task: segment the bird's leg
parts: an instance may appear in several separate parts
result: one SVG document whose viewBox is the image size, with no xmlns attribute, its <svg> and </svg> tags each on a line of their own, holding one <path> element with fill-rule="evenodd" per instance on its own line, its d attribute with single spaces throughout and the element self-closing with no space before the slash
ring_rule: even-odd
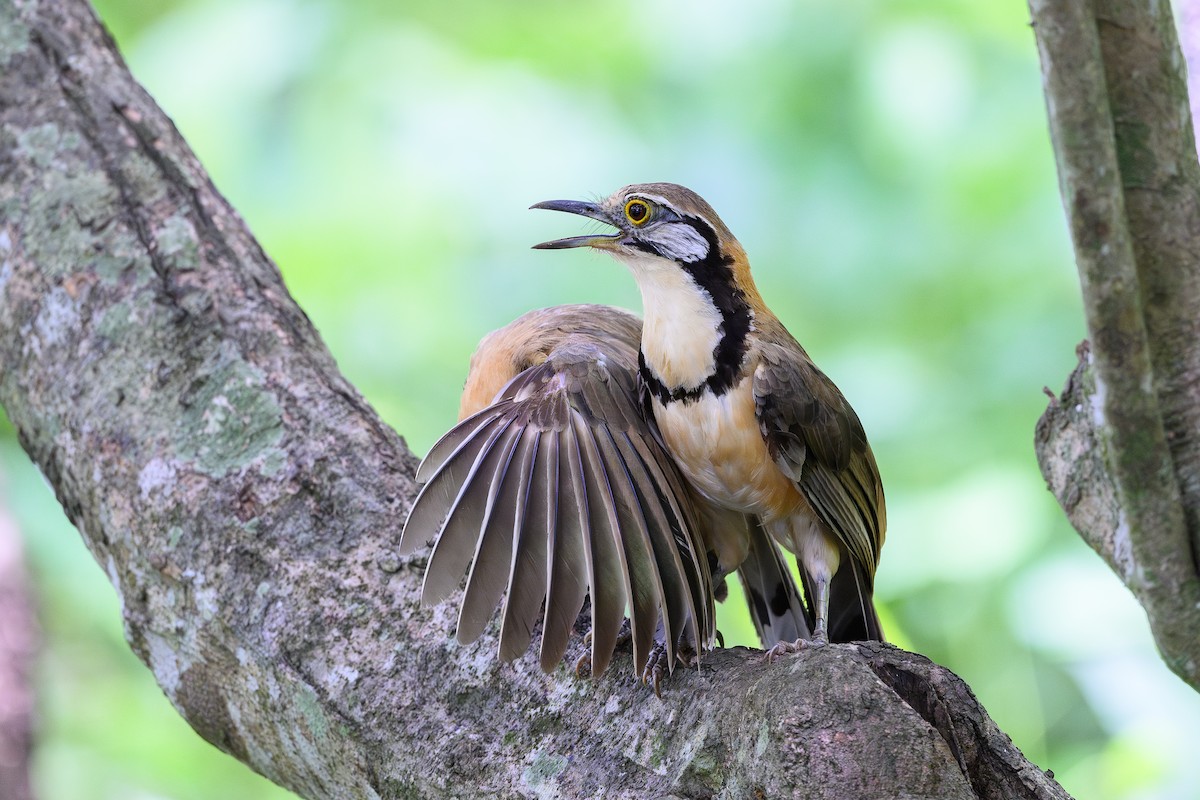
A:
<svg viewBox="0 0 1200 800">
<path fill-rule="evenodd" d="M 811 644 L 818 646 L 828 644 L 828 617 L 830 576 L 822 573 L 814 577 L 813 585 L 815 622 Z"/>
<path fill-rule="evenodd" d="M 820 646 L 828 643 L 829 590 L 832 578 L 839 568 L 840 560 L 839 544 L 835 538 L 825 530 L 812 518 L 792 524 L 793 539 L 800 566 L 808 574 L 811 595 L 810 600 L 815 621 L 811 644 Z"/>
<path fill-rule="evenodd" d="M 815 629 L 811 639 L 798 639 L 793 642 L 780 642 L 767 651 L 766 657 L 767 663 L 772 663 L 781 656 L 796 653 L 806 647 L 820 647 L 828 644 L 828 624 L 829 576 L 819 575 L 812 580 L 813 603 L 815 614 Z"/>
<path fill-rule="evenodd" d="M 788 520 L 792 544 L 791 549 L 796 553 L 802 572 L 808 577 L 805 582 L 815 622 L 811 638 L 778 643 L 767 652 L 766 659 L 769 664 L 783 655 L 799 652 L 803 647 L 819 647 L 828 644 L 829 589 L 832 578 L 840 563 L 840 554 L 836 542 L 819 528 L 814 519 Z"/>
</svg>

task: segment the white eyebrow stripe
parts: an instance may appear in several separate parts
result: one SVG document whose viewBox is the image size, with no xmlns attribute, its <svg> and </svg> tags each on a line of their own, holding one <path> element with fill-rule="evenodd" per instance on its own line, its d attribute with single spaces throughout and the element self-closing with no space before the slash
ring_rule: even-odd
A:
<svg viewBox="0 0 1200 800">
<path fill-rule="evenodd" d="M 656 204 L 672 210 L 675 210 L 673 206 L 664 197 L 660 196 L 643 193 L 635 193 L 627 199 L 643 199 L 648 200 Z"/>
</svg>

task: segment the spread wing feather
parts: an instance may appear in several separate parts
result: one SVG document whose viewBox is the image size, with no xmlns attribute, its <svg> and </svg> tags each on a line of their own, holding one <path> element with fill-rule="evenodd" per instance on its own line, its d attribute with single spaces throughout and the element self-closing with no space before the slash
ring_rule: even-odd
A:
<svg viewBox="0 0 1200 800">
<path fill-rule="evenodd" d="M 699 535 L 699 526 L 691 493 L 671 459 L 655 438 L 626 436 L 626 443 L 638 457 L 638 461 L 653 485 L 659 487 L 658 501 L 666 501 L 645 505 L 655 516 L 657 530 L 671 530 L 671 540 L 659 536 L 653 539 L 658 564 L 673 564 L 674 570 L 663 569 L 664 583 L 676 587 L 667 597 L 671 623 L 669 642 L 678 642 L 681 638 L 700 651 L 711 647 L 715 629 L 714 590 L 705 547 Z"/>
<path fill-rule="evenodd" d="M 460 643 L 469 643 L 481 635 L 501 598 L 507 584 L 505 571 L 496 567 L 511 563 L 511 558 L 518 503 L 525 490 L 523 485 L 532 454 L 532 443 L 536 436 L 536 431 L 523 430 L 512 437 L 499 461 L 489 489 L 488 500 L 473 560 L 459 614 L 457 636 Z"/>
<path fill-rule="evenodd" d="M 567 647 L 571 630 L 582 606 L 589 586 L 583 542 L 590 536 L 586 496 L 583 492 L 581 475 L 577 467 L 577 447 L 573 429 L 569 428 L 557 434 L 558 444 L 557 522 L 549 554 L 549 583 L 540 659 L 543 670 L 549 672 L 561 661 Z"/>
<path fill-rule="evenodd" d="M 467 577 L 456 634 L 463 643 L 479 637 L 501 602 L 500 656 L 507 661 L 525 651 L 542 620 L 540 661 L 547 672 L 560 663 L 585 598 L 591 598 L 593 672 L 599 675 L 610 662 L 624 617 L 630 616 L 635 666 L 642 670 L 661 627 L 671 659 L 681 639 L 702 649 L 714 639 L 711 581 L 689 489 L 643 417 L 637 393 L 635 336 L 604 336 L 593 330 L 564 335 L 560 326 L 543 360 L 518 373 L 486 408 L 464 420 L 435 444 L 418 472 L 427 482 L 417 499 L 401 537 L 401 552 L 410 554 L 433 539 L 422 598 L 427 604 L 445 599 Z"/>
<path fill-rule="evenodd" d="M 400 555 L 406 556 L 429 544 L 435 531 L 439 528 L 458 493 L 466 484 L 476 468 L 477 457 L 497 428 L 504 424 L 500 409 L 490 408 L 487 412 L 465 421 L 441 438 L 431 450 L 425 461 L 437 461 L 437 470 L 427 472 L 426 481 L 407 519 L 401 535 L 398 550 Z M 419 479 L 425 466 L 423 461 L 418 473 Z"/>
<path fill-rule="evenodd" d="M 671 539 L 660 534 L 664 531 L 674 531 L 679 523 L 672 524 L 673 512 L 662 502 L 661 487 L 649 471 L 627 433 L 612 437 L 613 445 L 620 456 L 633 497 L 631 501 L 640 512 L 640 523 L 637 527 L 641 557 L 646 558 L 660 606 L 668 663 L 674 664 L 676 645 L 684 635 L 685 626 L 692 625 L 691 641 L 698 641 L 694 632 L 697 616 L 688 573 L 685 569 L 686 551 L 682 553 L 674 541 L 674 532 Z M 653 630 L 647 635 L 644 629 L 634 631 L 635 667 L 639 673 L 644 668 L 643 653 L 649 654 L 645 644 L 652 644 Z M 640 617 L 646 628 L 651 620 Z"/>
<path fill-rule="evenodd" d="M 421 600 L 429 605 L 444 600 L 457 586 L 475 551 L 475 538 L 484 518 L 485 510 L 492 505 L 490 478 L 495 475 L 507 446 L 518 433 L 510 420 L 502 420 L 488 437 L 472 465 L 447 514 L 427 565 Z"/>
<path fill-rule="evenodd" d="M 530 500 L 530 487 L 535 484 L 545 486 L 550 485 L 549 436 L 539 430 L 533 431 L 529 472 L 522 477 L 514 527 L 517 538 L 513 550 L 507 586 L 511 587 L 504 600 L 500 641 L 501 660 L 509 661 L 523 653 L 531 643 L 534 627 L 547 591 L 547 577 L 545 568 L 547 540 L 553 527 L 553 516 L 557 509 L 553 496 L 539 505 L 539 498 Z"/>
<path fill-rule="evenodd" d="M 606 468 L 598 452 L 593 431 L 576 416 L 573 421 L 579 443 L 579 465 L 588 499 L 587 504 L 591 536 L 585 539 L 585 552 L 590 580 L 589 592 L 592 600 L 592 668 L 597 675 L 605 670 L 615 648 L 626 604 L 625 584 L 628 580 L 628 571 L 621 562 L 621 551 L 616 541 L 622 534 Z"/>
<path fill-rule="evenodd" d="M 635 672 L 641 674 L 648 660 L 661 611 L 664 630 L 670 630 L 670 612 L 663 602 L 662 586 L 656 565 L 646 521 L 633 479 L 609 429 L 604 426 L 596 437 L 597 448 L 607 473 L 620 527 L 615 538 L 621 551 L 626 591 L 629 599 L 631 627 Z M 641 591 L 634 591 L 634 587 L 643 587 Z"/>
<path fill-rule="evenodd" d="M 502 410 L 495 406 L 490 406 L 462 421 L 438 440 L 419 466 L 416 477 L 418 483 L 429 484 L 431 476 L 440 471 L 443 465 L 448 459 L 456 457 L 463 446 L 468 444 L 477 434 L 500 416 Z"/>
</svg>

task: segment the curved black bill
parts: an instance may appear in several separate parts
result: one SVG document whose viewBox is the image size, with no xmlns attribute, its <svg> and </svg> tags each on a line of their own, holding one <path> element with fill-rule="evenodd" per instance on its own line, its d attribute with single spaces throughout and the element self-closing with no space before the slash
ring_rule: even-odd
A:
<svg viewBox="0 0 1200 800">
<path fill-rule="evenodd" d="M 561 211 L 584 216 L 604 222 L 611 225 L 612 221 L 607 212 L 599 204 L 583 201 L 561 200 L 550 200 L 534 204 L 529 208 Z M 570 237 L 548 241 L 534 245 L 532 249 L 563 249 L 588 246 L 597 247 L 605 247 L 620 238 L 621 234 L 599 234 Z"/>
</svg>

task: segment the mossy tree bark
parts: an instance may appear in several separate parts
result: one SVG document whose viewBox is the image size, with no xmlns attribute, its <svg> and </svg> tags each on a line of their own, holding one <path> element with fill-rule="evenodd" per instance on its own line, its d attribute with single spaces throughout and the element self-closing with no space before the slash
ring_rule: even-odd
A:
<svg viewBox="0 0 1200 800">
<path fill-rule="evenodd" d="M 1146 609 L 1158 647 L 1169 667 L 1195 688 L 1200 689 L 1200 339 L 1200 164 L 1197 160 L 1183 58 L 1168 3 L 1157 0 L 1029 0 L 1042 63 L 1049 118 L 1063 198 L 1076 255 L 1089 334 L 1066 389 L 1041 418 L 1036 434 L 1039 463 L 1050 487 L 1084 539 L 1105 558 Z"/>
<path fill-rule="evenodd" d="M 127 639 L 179 712 L 209 741 L 278 783 L 310 798 L 509 797 L 786 797 L 1064 798 L 1066 793 L 1015 749 L 957 678 L 923 658 L 884 645 L 830 646 L 770 665 L 744 649 L 714 653 L 700 669 L 677 672 L 660 700 L 632 680 L 625 661 L 598 681 L 577 680 L 566 666 L 546 677 L 529 656 L 507 666 L 496 662 L 494 632 L 470 648 L 454 644 L 450 608 L 419 608 L 421 558 L 398 560 L 392 552 L 414 492 L 414 457 L 338 372 L 323 344 L 238 216 L 218 193 L 169 121 L 132 79 L 84 0 L 0 0 L 0 403 L 121 598 Z"/>
</svg>

